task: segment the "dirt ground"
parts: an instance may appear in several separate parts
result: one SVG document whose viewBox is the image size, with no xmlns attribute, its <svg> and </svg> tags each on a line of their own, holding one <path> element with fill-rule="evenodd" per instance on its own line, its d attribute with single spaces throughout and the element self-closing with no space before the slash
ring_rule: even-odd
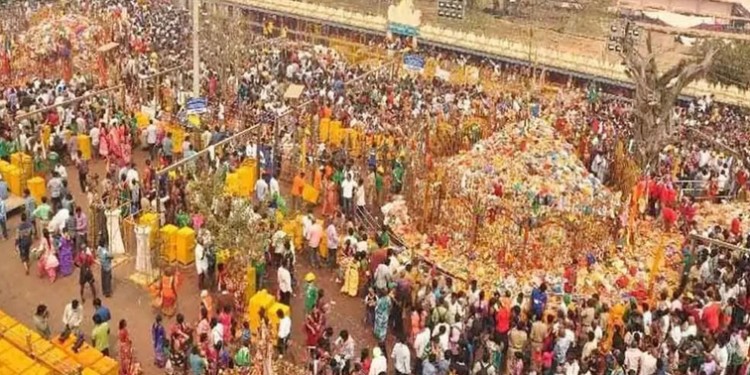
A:
<svg viewBox="0 0 750 375">
<path fill-rule="evenodd" d="M 44 302 L 50 310 L 50 323 L 54 332 L 59 333 L 62 328 L 62 312 L 66 304 L 79 297 L 77 272 L 68 277 L 59 279 L 54 283 L 38 278 L 33 269 L 31 275 L 25 277 L 22 265 L 14 250 L 15 228 L 19 225 L 20 213 L 15 212 L 9 219 L 9 231 L 11 239 L 0 241 L 0 253 L 4 255 L 4 261 L 0 262 L 0 309 L 26 325 L 32 326 L 32 317 L 37 305 Z M 111 347 L 116 354 L 116 326 L 120 319 L 126 319 L 136 352 L 136 357 L 143 365 L 145 373 L 151 375 L 161 373 L 153 364 L 153 353 L 151 347 L 150 327 L 157 312 L 152 309 L 150 296 L 147 290 L 127 279 L 134 269 L 134 249 L 125 249 L 130 256 L 114 268 L 114 296 L 102 302 L 112 311 L 112 323 Z M 364 308 L 361 300 L 343 296 L 339 292 L 339 286 L 334 283 L 334 274 L 328 270 L 315 270 L 319 285 L 325 290 L 328 300 L 333 302 L 327 320 L 337 333 L 341 329 L 349 329 L 358 344 L 358 350 L 365 346 L 371 347 L 374 343 L 371 332 L 362 323 Z M 197 322 L 199 311 L 199 293 L 194 267 L 186 267 L 180 271 L 184 277 L 178 291 L 178 311 L 184 314 L 189 322 Z M 293 299 L 292 308 L 293 335 L 291 352 L 287 359 L 296 362 L 304 362 L 303 309 L 303 302 L 297 294 Z M 68 173 L 76 202 L 86 203 L 79 187 L 76 168 L 68 167 Z M 92 299 L 87 289 L 83 330 L 88 334 L 93 327 L 91 318 L 93 314 Z M 101 175 L 104 168 L 103 162 L 93 162 L 90 170 Z M 139 171 L 143 164 L 144 153 L 136 153 L 134 157 Z M 275 275 L 270 274 L 267 284 L 275 295 Z M 301 263 L 296 273 L 299 279 L 309 270 Z M 173 322 L 167 321 L 167 327 Z M 95 269 L 95 276 L 100 272 Z M 97 291 L 101 293 L 100 284 Z"/>
</svg>

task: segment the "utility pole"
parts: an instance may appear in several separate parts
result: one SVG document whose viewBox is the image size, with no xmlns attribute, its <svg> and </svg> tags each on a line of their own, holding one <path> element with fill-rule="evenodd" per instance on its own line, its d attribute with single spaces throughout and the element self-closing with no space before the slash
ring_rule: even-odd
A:
<svg viewBox="0 0 750 375">
<path fill-rule="evenodd" d="M 192 0 L 192 15 L 193 37 L 193 85 L 192 90 L 194 99 L 200 97 L 200 64 L 199 41 L 199 31 L 200 21 L 199 17 L 200 7 L 200 0 Z"/>
</svg>

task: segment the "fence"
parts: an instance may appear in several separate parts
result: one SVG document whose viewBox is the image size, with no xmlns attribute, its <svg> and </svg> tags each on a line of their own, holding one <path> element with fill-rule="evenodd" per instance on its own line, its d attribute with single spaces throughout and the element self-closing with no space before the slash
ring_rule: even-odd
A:
<svg viewBox="0 0 750 375">
<path fill-rule="evenodd" d="M 698 201 L 707 200 L 730 200 L 735 198 L 738 190 L 734 181 L 730 180 L 726 183 L 728 187 L 722 190 L 716 190 L 715 193 L 711 192 L 710 182 L 701 180 L 679 180 L 674 183 L 679 191 L 678 199 L 682 199 L 684 197 L 691 197 Z"/>
</svg>

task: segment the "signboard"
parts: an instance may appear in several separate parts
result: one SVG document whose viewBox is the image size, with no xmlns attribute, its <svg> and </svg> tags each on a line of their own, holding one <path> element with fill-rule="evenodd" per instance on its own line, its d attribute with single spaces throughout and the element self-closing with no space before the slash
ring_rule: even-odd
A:
<svg viewBox="0 0 750 375">
<path fill-rule="evenodd" d="M 302 94 L 304 90 L 304 86 L 303 85 L 291 84 L 286 90 L 284 94 L 284 98 L 289 99 L 299 99 L 299 98 Z"/>
<path fill-rule="evenodd" d="M 185 106 L 186 112 L 188 115 L 193 114 L 198 114 L 207 112 L 207 98 L 192 98 L 188 99 Z"/>
<path fill-rule="evenodd" d="M 412 26 L 404 24 L 390 22 L 388 25 L 388 30 L 393 34 L 407 36 L 419 36 L 419 28 L 415 26 Z"/>
<path fill-rule="evenodd" d="M 419 28 L 421 24 L 421 11 L 416 8 L 414 4 L 414 0 L 400 0 L 397 5 L 394 3 L 389 5 L 387 13 L 388 26 L 388 31 L 393 34 L 408 36 L 419 36 Z"/>
<path fill-rule="evenodd" d="M 414 71 L 420 72 L 424 70 L 425 64 L 425 60 L 422 56 L 414 54 L 405 54 L 403 60 L 403 64 L 405 68 Z"/>
</svg>

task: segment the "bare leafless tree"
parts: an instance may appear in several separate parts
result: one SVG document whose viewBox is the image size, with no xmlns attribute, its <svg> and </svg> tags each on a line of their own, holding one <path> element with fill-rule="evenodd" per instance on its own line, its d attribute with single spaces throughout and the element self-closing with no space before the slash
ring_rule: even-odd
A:
<svg viewBox="0 0 750 375">
<path fill-rule="evenodd" d="M 633 41 L 626 42 L 623 47 L 622 58 L 627 68 L 626 73 L 632 80 L 635 87 L 635 93 L 633 102 L 634 124 L 634 137 L 636 144 L 636 157 L 641 167 L 645 167 L 654 161 L 661 149 L 674 140 L 676 133 L 674 127 L 674 113 L 673 108 L 678 97 L 685 87 L 706 73 L 711 66 L 714 57 L 718 51 L 718 46 L 706 50 L 699 56 L 684 59 L 664 72 L 660 72 L 657 65 L 658 51 L 653 51 L 651 34 L 647 33 L 644 51 L 637 47 Z"/>
</svg>

